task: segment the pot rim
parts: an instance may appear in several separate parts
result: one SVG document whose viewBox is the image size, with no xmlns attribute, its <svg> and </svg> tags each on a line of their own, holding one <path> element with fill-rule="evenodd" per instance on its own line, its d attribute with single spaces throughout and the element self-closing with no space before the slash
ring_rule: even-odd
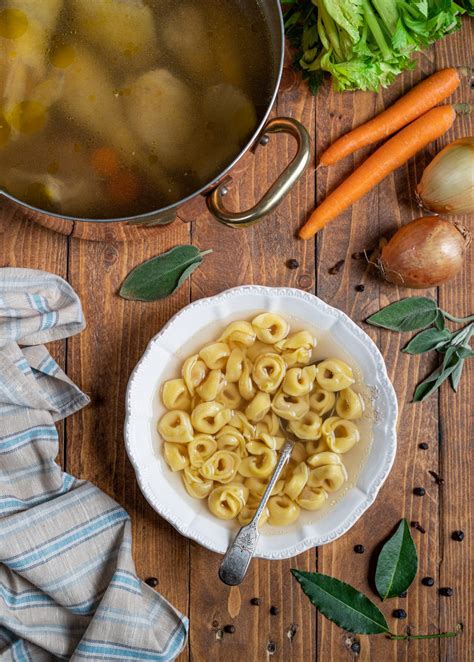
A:
<svg viewBox="0 0 474 662">
<path fill-rule="evenodd" d="M 98 223 L 138 222 L 138 223 L 155 220 L 158 215 L 164 215 L 180 207 L 199 195 L 209 192 L 218 185 L 221 180 L 225 177 L 252 146 L 260 135 L 267 121 L 277 96 L 282 76 L 285 50 L 285 39 L 283 14 L 279 0 L 274 0 L 277 11 L 280 30 L 279 35 L 279 55 L 275 59 L 274 64 L 277 70 L 274 88 L 266 111 L 251 137 L 247 143 L 229 165 L 212 180 L 186 197 L 166 206 L 139 215 L 104 219 L 89 218 L 77 216 L 71 216 L 46 210 L 27 203 L 5 191 L 0 186 L 0 195 L 14 202 L 31 211 L 47 216 L 73 222 Z"/>
</svg>

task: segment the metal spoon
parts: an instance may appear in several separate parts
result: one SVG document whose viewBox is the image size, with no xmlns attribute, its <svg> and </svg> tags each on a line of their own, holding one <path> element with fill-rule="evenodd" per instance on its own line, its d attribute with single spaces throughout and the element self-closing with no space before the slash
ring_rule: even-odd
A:
<svg viewBox="0 0 474 662">
<path fill-rule="evenodd" d="M 287 421 L 280 420 L 280 425 L 285 434 L 285 442 L 281 450 L 279 459 L 272 476 L 264 492 L 260 503 L 251 521 L 240 529 L 227 551 L 219 569 L 219 577 L 226 584 L 231 586 L 240 584 L 244 579 L 255 552 L 260 533 L 258 523 L 270 497 L 274 486 L 291 455 L 294 445 L 298 440 L 287 428 Z"/>
</svg>

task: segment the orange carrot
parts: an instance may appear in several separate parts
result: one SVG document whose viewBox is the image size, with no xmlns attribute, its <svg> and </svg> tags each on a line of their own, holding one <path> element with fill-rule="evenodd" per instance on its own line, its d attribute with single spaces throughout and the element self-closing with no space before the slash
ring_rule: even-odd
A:
<svg viewBox="0 0 474 662">
<path fill-rule="evenodd" d="M 437 72 L 421 82 L 387 109 L 367 122 L 344 135 L 333 143 L 322 155 L 319 163 L 326 166 L 333 164 L 357 150 L 380 140 L 386 138 L 422 115 L 452 94 L 459 85 L 463 71 L 455 68 L 446 68 Z"/>
<path fill-rule="evenodd" d="M 104 146 L 93 151 L 91 155 L 91 163 L 94 170 L 100 175 L 106 177 L 110 177 L 117 174 L 120 166 L 119 159 L 116 151 L 110 147 Z"/>
<path fill-rule="evenodd" d="M 403 129 L 379 148 L 335 189 L 315 210 L 300 231 L 299 236 L 304 239 L 308 239 L 358 200 L 387 176 L 428 144 L 442 135 L 451 127 L 456 117 L 456 107 L 449 105 L 444 105 L 432 109 Z M 458 108 L 462 112 L 466 109 Z"/>
</svg>

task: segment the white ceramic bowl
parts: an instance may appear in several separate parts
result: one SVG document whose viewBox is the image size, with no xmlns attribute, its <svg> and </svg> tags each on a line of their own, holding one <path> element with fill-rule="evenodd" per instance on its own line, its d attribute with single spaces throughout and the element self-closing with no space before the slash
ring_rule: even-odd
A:
<svg viewBox="0 0 474 662">
<path fill-rule="evenodd" d="M 276 559 L 289 558 L 310 548 L 334 541 L 348 531 L 374 501 L 393 464 L 396 448 L 397 401 L 380 352 L 369 336 L 343 313 L 310 294 L 297 289 L 244 286 L 228 290 L 216 296 L 199 300 L 187 306 L 172 318 L 151 341 L 129 380 L 126 398 L 125 444 L 142 492 L 152 507 L 181 533 L 215 552 L 224 553 L 238 527 L 236 521 L 221 521 L 208 512 L 206 501 L 193 499 L 186 492 L 179 475 L 170 471 L 160 451 L 161 441 L 156 430 L 157 421 L 165 410 L 159 398 L 160 385 L 166 380 L 179 375 L 182 362 L 207 342 L 215 339 L 229 321 L 251 318 L 263 310 L 282 313 L 293 326 L 313 330 L 317 338 L 329 331 L 337 346 L 331 348 L 331 354 L 349 361 L 359 372 L 361 381 L 369 388 L 374 412 L 373 439 L 356 478 L 342 497 L 336 501 L 326 513 L 303 511 L 299 520 L 289 527 L 278 528 L 265 525 L 262 529 L 256 555 L 261 558 Z"/>
</svg>

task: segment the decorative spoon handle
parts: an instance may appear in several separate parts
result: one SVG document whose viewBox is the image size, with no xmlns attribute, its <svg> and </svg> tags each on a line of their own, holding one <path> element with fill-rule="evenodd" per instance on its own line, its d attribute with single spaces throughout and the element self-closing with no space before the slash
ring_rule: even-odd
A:
<svg viewBox="0 0 474 662">
<path fill-rule="evenodd" d="M 246 525 L 240 529 L 227 551 L 221 564 L 219 570 L 219 577 L 226 585 L 238 585 L 243 581 L 255 551 L 259 536 L 258 522 L 262 514 L 271 495 L 273 488 L 290 456 L 294 445 L 294 441 L 286 441 L 281 450 L 279 459 L 272 476 L 266 488 L 259 505 L 251 521 Z"/>
</svg>

